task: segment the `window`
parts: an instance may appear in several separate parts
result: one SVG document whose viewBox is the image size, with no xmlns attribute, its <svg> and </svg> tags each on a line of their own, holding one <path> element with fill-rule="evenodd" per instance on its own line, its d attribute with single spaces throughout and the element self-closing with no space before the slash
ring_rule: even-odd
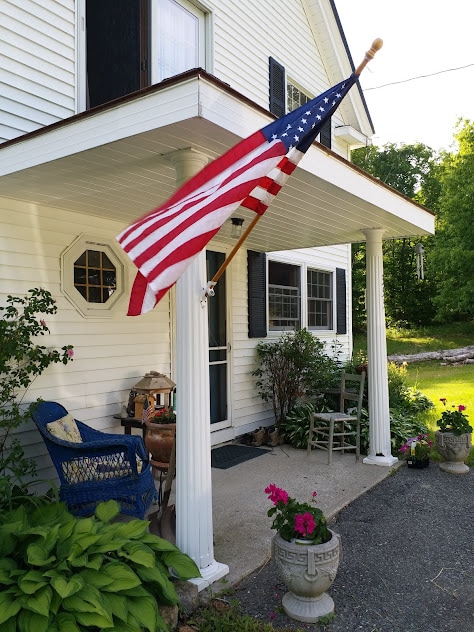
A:
<svg viewBox="0 0 474 632">
<path fill-rule="evenodd" d="M 85 81 L 85 94 L 80 94 L 80 100 L 89 108 L 97 106 L 139 90 L 166 78 L 197 67 L 206 68 L 206 49 L 207 14 L 196 5 L 188 0 L 113 0 L 85 0 L 85 15 L 86 25 L 85 46 L 86 50 L 82 57 L 86 64 Z"/>
<path fill-rule="evenodd" d="M 268 274 L 268 291 L 269 325 L 269 330 L 288 330 L 299 329 L 301 325 L 300 307 L 301 303 L 300 280 L 300 270 L 299 266 L 292 265 L 273 261 L 269 261 Z"/>
<path fill-rule="evenodd" d="M 309 329 L 332 329 L 333 299 L 333 281 L 331 273 L 316 270 L 308 269 L 307 274 L 307 316 Z"/>
<path fill-rule="evenodd" d="M 82 235 L 65 250 L 61 257 L 61 287 L 65 295 L 71 303 L 83 316 L 110 317 L 112 308 L 124 293 L 124 266 L 116 253 L 115 244 L 108 241 Z"/>
<path fill-rule="evenodd" d="M 157 0 L 152 9 L 152 82 L 155 83 L 190 69 L 200 67 L 205 67 L 205 15 L 196 6 L 184 0 Z"/>
<path fill-rule="evenodd" d="M 288 81 L 286 88 L 287 88 L 287 112 L 290 112 L 307 103 L 311 98 L 297 87 Z"/>
</svg>

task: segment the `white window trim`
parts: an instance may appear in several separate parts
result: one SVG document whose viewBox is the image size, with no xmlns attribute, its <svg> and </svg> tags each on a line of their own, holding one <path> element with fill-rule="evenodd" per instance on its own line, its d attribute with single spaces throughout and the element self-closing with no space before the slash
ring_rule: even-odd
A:
<svg viewBox="0 0 474 632">
<path fill-rule="evenodd" d="M 112 318 L 114 308 L 125 292 L 124 282 L 125 278 L 125 266 L 119 256 L 117 247 L 114 241 L 96 236 L 81 234 L 76 240 L 65 249 L 61 255 L 61 290 L 72 305 L 83 317 L 106 318 Z M 82 255 L 85 250 L 98 250 L 104 252 L 116 268 L 116 290 L 105 303 L 88 303 L 74 285 L 74 262 Z"/>
<path fill-rule="evenodd" d="M 267 256 L 266 285 L 267 315 L 267 327 L 268 335 L 278 337 L 287 330 L 270 328 L 269 294 L 268 290 L 269 284 L 269 265 L 271 261 L 294 266 L 300 268 L 300 298 L 301 302 L 300 311 L 300 326 L 314 333 L 325 334 L 335 334 L 336 330 L 336 307 L 336 297 L 335 278 L 336 272 L 335 268 L 325 267 L 321 265 L 293 260 L 280 257 Z M 308 305 L 307 282 L 307 274 L 308 270 L 315 270 L 330 274 L 332 279 L 332 329 L 308 327 Z"/>
</svg>

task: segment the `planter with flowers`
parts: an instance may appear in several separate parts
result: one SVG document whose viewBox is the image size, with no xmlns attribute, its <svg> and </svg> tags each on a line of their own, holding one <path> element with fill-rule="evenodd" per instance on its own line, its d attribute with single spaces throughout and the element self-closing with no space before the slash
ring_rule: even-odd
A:
<svg viewBox="0 0 474 632">
<path fill-rule="evenodd" d="M 340 536 L 328 528 L 326 519 L 322 511 L 313 504 L 301 503 L 290 497 L 286 491 L 271 483 L 265 490 L 274 506 L 268 510 L 268 517 L 274 517 L 272 528 L 277 531 L 272 541 L 272 559 L 282 580 L 288 589 L 282 600 L 283 608 L 287 615 L 293 619 L 307 623 L 313 623 L 334 611 L 334 602 L 326 592 L 334 581 L 337 571 L 341 553 Z M 316 492 L 313 492 L 312 502 L 315 503 Z"/>
<path fill-rule="evenodd" d="M 405 459 L 409 468 L 421 469 L 429 466 L 430 458 L 430 454 L 433 444 L 426 434 L 422 434 L 408 439 L 400 448 L 400 452 Z"/>
<path fill-rule="evenodd" d="M 146 432 L 144 441 L 147 450 L 152 456 L 153 461 L 163 465 L 169 464 L 171 454 L 176 434 L 176 414 L 170 409 L 163 408 L 159 410 L 145 422 Z"/>
<path fill-rule="evenodd" d="M 441 419 L 437 422 L 439 430 L 435 432 L 436 447 L 439 453 L 443 458 L 445 462 L 440 462 L 439 468 L 446 472 L 456 474 L 464 474 L 469 472 L 469 468 L 464 462 L 468 457 L 472 447 L 472 428 L 466 414 L 464 412 L 466 408 L 464 405 L 452 406 L 447 409 L 447 401 L 445 397 L 440 399 L 445 407 L 441 415 Z"/>
</svg>

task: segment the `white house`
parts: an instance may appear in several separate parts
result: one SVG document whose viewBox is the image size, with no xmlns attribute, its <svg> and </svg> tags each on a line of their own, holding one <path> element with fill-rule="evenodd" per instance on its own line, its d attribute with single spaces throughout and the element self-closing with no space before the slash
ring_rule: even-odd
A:
<svg viewBox="0 0 474 632">
<path fill-rule="evenodd" d="M 113 0 L 5 0 L 0 5 L 1 78 L 0 135 L 0 301 L 39 286 L 51 290 L 60 311 L 50 322 L 50 345 L 74 344 L 75 360 L 67 366 L 56 365 L 36 380 L 27 397 L 58 400 L 79 419 L 101 430 L 123 431 L 113 415 L 119 413 L 131 388 L 146 371 L 156 370 L 171 376 L 177 385 L 177 544 L 197 561 L 203 575 L 202 588 L 227 572 L 213 557 L 210 448 L 273 421 L 271 410 L 259 399 L 251 373 L 255 366 L 255 347 L 261 339 L 272 339 L 290 327 L 306 327 L 327 343 L 337 339 L 347 357 L 352 353 L 350 242 L 367 240 L 367 279 L 371 444 L 366 462 L 388 466 L 396 460 L 390 453 L 384 319 L 382 291 L 382 239 L 434 233 L 433 215 L 349 163 L 350 149 L 367 143 L 374 131 L 361 89 L 356 84 L 247 240 L 216 286 L 216 296 L 202 302 L 202 289 L 235 243 L 230 220 L 151 314 L 126 317 L 129 293 L 136 270 L 116 242 L 115 236 L 131 222 L 167 199 L 178 185 L 243 138 L 350 75 L 354 67 L 333 0 Z M 33 425 L 22 434 L 28 453 L 37 457 L 41 477 L 52 476 L 50 459 Z M 240 209 L 236 214 L 247 226 L 254 214 Z M 358 63 L 366 51 L 354 51 Z M 375 35 L 368 34 L 367 49 Z"/>
</svg>

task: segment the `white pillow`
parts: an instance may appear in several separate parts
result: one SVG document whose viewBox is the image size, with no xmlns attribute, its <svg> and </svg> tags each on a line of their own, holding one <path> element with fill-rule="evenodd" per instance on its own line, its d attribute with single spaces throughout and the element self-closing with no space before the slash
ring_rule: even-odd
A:
<svg viewBox="0 0 474 632">
<path fill-rule="evenodd" d="M 81 443 L 82 439 L 76 423 L 72 415 L 69 412 L 67 415 L 57 421 L 51 422 L 46 425 L 47 430 L 54 436 L 59 439 L 69 442 L 77 443 Z"/>
</svg>

